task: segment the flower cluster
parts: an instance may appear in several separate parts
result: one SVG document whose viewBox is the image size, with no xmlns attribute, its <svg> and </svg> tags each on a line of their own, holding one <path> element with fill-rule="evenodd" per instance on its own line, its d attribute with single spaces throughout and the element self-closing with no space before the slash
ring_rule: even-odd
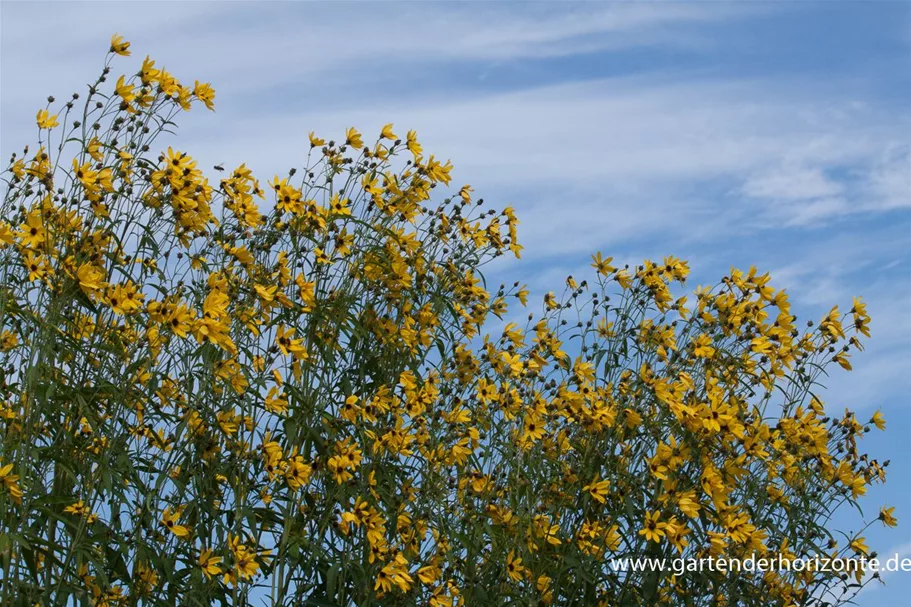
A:
<svg viewBox="0 0 911 607">
<path fill-rule="evenodd" d="M 170 147 L 158 154 L 152 145 L 182 111 L 215 105 L 209 84 L 186 86 L 147 57 L 135 75 L 119 77 L 108 93 L 109 63 L 77 112 L 77 94 L 53 115 L 52 102 L 38 113 L 39 150 L 10 159 L 0 225 L 0 515 L 3 603 L 123 605 L 215 604 L 326 605 L 785 605 L 844 602 L 857 587 L 826 572 L 697 573 L 614 571 L 608 559 L 624 555 L 745 557 L 867 554 L 860 532 L 843 541 L 826 525 L 834 508 L 857 502 L 871 484 L 884 481 L 886 465 L 858 450 L 859 438 L 886 423 L 878 412 L 865 424 L 851 414 L 828 416 L 816 386 L 832 363 L 850 371 L 850 358 L 870 332 L 863 302 L 800 328 L 784 292 L 771 287 L 768 274 L 733 270 L 716 285 L 681 295 L 690 267 L 677 257 L 623 268 L 597 253 L 590 280 L 567 279 L 562 297 L 553 292 L 521 322 L 514 308 L 528 306 L 529 290 L 518 283 L 489 290 L 480 270 L 498 255 L 520 255 L 514 210 L 487 210 L 469 185 L 435 203 L 433 193 L 451 184 L 452 165 L 425 153 L 413 130 L 400 139 L 390 123 L 372 141 L 351 127 L 336 141 L 310 134 L 301 151 L 302 166 L 262 184 L 243 163 L 212 180 L 189 154 Z M 129 43 L 115 35 L 108 56 L 129 55 Z M 893 508 L 882 509 L 879 522 L 895 525 Z"/>
</svg>

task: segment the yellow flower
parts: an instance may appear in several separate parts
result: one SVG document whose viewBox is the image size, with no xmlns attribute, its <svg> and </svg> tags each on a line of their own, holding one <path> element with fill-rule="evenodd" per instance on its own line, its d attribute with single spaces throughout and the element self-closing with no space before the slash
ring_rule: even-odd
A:
<svg viewBox="0 0 911 607">
<path fill-rule="evenodd" d="M 63 509 L 65 513 L 77 515 L 85 518 L 88 524 L 92 524 L 97 520 L 97 516 L 86 506 L 84 504 L 82 500 L 80 500 Z"/>
<path fill-rule="evenodd" d="M 390 591 L 395 586 L 399 588 L 402 592 L 407 592 L 413 582 L 413 579 L 408 572 L 407 563 L 405 559 L 400 553 L 396 553 L 395 557 L 391 562 L 386 564 L 377 575 L 374 589 L 382 593 Z"/>
<path fill-rule="evenodd" d="M 177 521 L 182 514 L 183 508 L 178 508 L 172 512 L 170 506 L 163 511 L 161 518 L 161 523 L 172 533 L 179 538 L 183 539 L 189 536 L 190 532 L 187 527 L 177 524 Z"/>
<path fill-rule="evenodd" d="M 849 360 L 849 355 L 843 352 L 839 352 L 831 359 L 836 362 L 843 368 L 848 371 L 852 371 L 852 366 Z"/>
<path fill-rule="evenodd" d="M 417 572 L 418 579 L 423 583 L 427 585 L 432 585 L 440 576 L 441 572 L 440 567 L 434 564 L 431 564 L 420 568 Z"/>
<path fill-rule="evenodd" d="M 632 278 L 629 272 L 625 270 L 620 270 L 615 274 L 615 278 L 623 289 L 629 289 L 632 284 Z"/>
<path fill-rule="evenodd" d="M 123 284 L 118 284 L 108 288 L 105 294 L 105 301 L 110 308 L 118 315 L 129 315 L 138 311 L 141 305 L 144 294 L 139 292 L 135 284 L 131 282 Z"/>
<path fill-rule="evenodd" d="M 188 333 L 192 319 L 186 306 L 179 305 L 172 308 L 171 312 L 167 319 L 168 325 L 173 333 L 179 337 L 186 337 Z"/>
<path fill-rule="evenodd" d="M 602 258 L 602 254 L 599 252 L 592 256 L 593 263 L 591 265 L 599 274 L 606 277 L 607 276 L 617 269 L 611 265 L 610 265 L 613 259 L 612 257 Z"/>
<path fill-rule="evenodd" d="M 19 476 L 12 474 L 13 464 L 11 463 L 0 467 L 0 481 L 6 488 L 10 494 L 13 500 L 17 504 L 21 504 L 21 499 L 23 494 L 18 484 Z"/>
<path fill-rule="evenodd" d="M 406 145 L 409 150 L 416 157 L 420 155 L 423 150 L 421 145 L 417 140 L 417 136 L 415 130 L 408 130 L 406 138 Z"/>
<path fill-rule="evenodd" d="M 462 201 L 466 204 L 471 203 L 471 192 L 474 191 L 470 184 L 467 184 L 461 187 L 459 191 L 459 195 Z"/>
<path fill-rule="evenodd" d="M 302 461 L 302 456 L 297 456 L 294 460 L 288 462 L 287 468 L 285 472 L 285 480 L 291 490 L 295 491 L 299 489 L 308 482 L 312 473 L 312 467 Z"/>
<path fill-rule="evenodd" d="M 123 36 L 115 33 L 111 38 L 110 48 L 110 52 L 123 56 L 130 56 L 129 46 L 130 48 L 130 42 L 124 40 Z"/>
<path fill-rule="evenodd" d="M 260 566 L 256 559 L 256 552 L 240 542 L 238 537 L 229 537 L 229 546 L 234 557 L 234 570 L 230 576 L 230 580 L 235 581 L 238 579 L 245 580 L 250 579 L 255 576 Z"/>
<path fill-rule="evenodd" d="M 280 392 L 278 388 L 272 387 L 265 399 L 264 404 L 266 410 L 279 414 L 283 414 L 287 412 L 288 408 L 288 401 L 284 394 Z"/>
<path fill-rule="evenodd" d="M 583 487 L 583 490 L 588 492 L 591 496 L 594 499 L 600 503 L 605 503 L 607 494 L 609 487 L 609 480 L 603 480 L 599 481 L 597 476 L 593 482 Z"/>
<path fill-rule="evenodd" d="M 381 131 L 381 138 L 390 140 L 394 140 L 398 139 L 397 135 L 392 131 L 393 123 L 389 123 L 384 125 Z"/>
<path fill-rule="evenodd" d="M 37 255 L 30 251 L 26 251 L 23 257 L 23 261 L 25 268 L 29 271 L 28 281 L 35 281 L 45 278 L 52 271 L 45 257 L 39 254 Z"/>
<path fill-rule="evenodd" d="M 507 557 L 506 567 L 509 578 L 515 581 L 520 581 L 522 580 L 525 569 L 522 563 L 522 559 L 517 557 L 514 553 L 514 551 L 510 551 Z"/>
<path fill-rule="evenodd" d="M 679 496 L 678 503 L 681 511 L 687 516 L 691 518 L 695 518 L 698 516 L 699 508 L 699 503 L 696 498 L 694 491 L 687 491 Z"/>
<path fill-rule="evenodd" d="M 879 515 L 879 520 L 883 522 L 884 525 L 891 527 L 895 527 L 897 524 L 897 520 L 894 516 L 895 507 L 885 507 L 885 506 L 881 508 Z"/>
<path fill-rule="evenodd" d="M 31 211 L 26 218 L 26 222 L 21 225 L 18 234 L 21 245 L 26 248 L 33 249 L 37 248 L 46 240 L 46 234 L 43 221 L 40 213 L 36 211 Z"/>
<path fill-rule="evenodd" d="M 80 287 L 86 294 L 91 295 L 105 286 L 104 277 L 104 271 L 93 264 L 88 263 L 84 263 L 77 269 L 77 277 Z"/>
<path fill-rule="evenodd" d="M 245 554 L 236 559 L 235 566 L 236 571 L 240 578 L 245 580 L 250 579 L 255 576 L 259 568 L 259 563 L 256 561 L 254 556 L 249 554 Z"/>
<path fill-rule="evenodd" d="M 657 511 L 651 513 L 647 513 L 644 526 L 639 532 L 639 535 L 644 535 L 647 541 L 652 541 L 659 543 L 664 536 L 668 526 L 666 523 L 660 521 L 660 513 Z"/>
<path fill-rule="evenodd" d="M 103 159 L 103 153 L 101 149 L 102 144 L 101 141 L 93 137 L 90 141 L 86 147 L 86 150 L 93 159 L 97 162 L 101 162 Z"/>
<path fill-rule="evenodd" d="M 330 201 L 329 207 L 332 214 L 343 216 L 351 216 L 351 208 L 348 206 L 349 202 L 348 198 L 341 199 L 338 194 L 334 194 Z"/>
<path fill-rule="evenodd" d="M 161 71 L 154 67 L 155 62 L 147 55 L 142 64 L 140 71 L 140 77 L 142 82 L 147 85 L 158 80 L 161 74 Z"/>
<path fill-rule="evenodd" d="M 199 100 L 203 102 L 208 109 L 214 111 L 214 104 L 215 92 L 209 83 L 201 83 L 197 80 L 194 87 L 193 93 Z"/>
<path fill-rule="evenodd" d="M 287 329 L 283 326 L 279 326 L 277 330 L 275 343 L 277 344 L 284 355 L 291 355 L 298 360 L 307 358 L 307 352 L 302 339 L 294 339 L 295 328 Z"/>
<path fill-rule="evenodd" d="M 869 554 L 869 549 L 865 542 L 865 538 L 859 537 L 855 539 L 850 543 L 851 550 L 852 548 L 856 553 L 865 555 Z"/>
<path fill-rule="evenodd" d="M 712 339 L 708 336 L 704 334 L 700 334 L 697 338 L 693 340 L 694 350 L 694 355 L 697 357 L 706 358 L 710 358 L 714 355 L 715 351 L 714 347 L 712 347 Z"/>
<path fill-rule="evenodd" d="M 517 291 L 516 296 L 520 301 L 523 306 L 527 305 L 528 298 L 529 292 L 527 286 L 524 286 Z"/>
<path fill-rule="evenodd" d="M 872 423 L 880 430 L 885 430 L 886 426 L 886 421 L 881 411 L 877 410 L 871 418 L 870 423 Z"/>
<path fill-rule="evenodd" d="M 257 294 L 261 300 L 265 303 L 271 303 L 275 298 L 278 287 L 275 285 L 268 286 L 258 285 L 254 285 L 254 289 Z"/>
<path fill-rule="evenodd" d="M 42 129 L 50 129 L 59 126 L 58 118 L 58 114 L 49 115 L 49 110 L 43 109 L 38 111 L 36 119 L 37 119 L 37 125 Z"/>
<path fill-rule="evenodd" d="M 121 75 L 118 79 L 115 88 L 115 93 L 122 98 L 123 101 L 128 104 L 134 100 L 136 96 L 133 85 L 125 81 L 125 76 Z"/>
<path fill-rule="evenodd" d="M 210 579 L 215 575 L 219 575 L 221 571 L 219 564 L 223 561 L 223 557 L 214 556 L 212 549 L 205 549 L 200 554 L 198 561 L 198 563 L 202 569 L 205 576 Z"/>
<path fill-rule="evenodd" d="M 91 169 L 91 165 L 89 162 L 79 165 L 78 160 L 73 157 L 73 172 L 75 176 L 82 184 L 85 189 L 89 191 L 93 191 L 95 190 L 98 178 L 98 173 Z"/>
<path fill-rule="evenodd" d="M 355 149 L 361 149 L 363 146 L 363 142 L 361 138 L 361 135 L 355 128 L 351 127 L 346 130 L 346 135 L 345 144 L 350 146 Z"/>
<path fill-rule="evenodd" d="M 325 145 L 326 141 L 316 136 L 312 130 L 308 135 L 311 147 L 319 147 Z"/>
<path fill-rule="evenodd" d="M 0 332 L 0 351 L 6 352 L 16 347 L 19 342 L 18 338 L 15 333 L 7 330 Z"/>
</svg>

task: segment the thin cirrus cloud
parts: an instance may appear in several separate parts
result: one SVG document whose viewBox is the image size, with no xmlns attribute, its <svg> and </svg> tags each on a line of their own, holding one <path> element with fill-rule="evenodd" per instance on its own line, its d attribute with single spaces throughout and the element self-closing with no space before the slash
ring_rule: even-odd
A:
<svg viewBox="0 0 911 607">
<path fill-rule="evenodd" d="M 744 185 L 744 193 L 751 197 L 766 198 L 777 198 L 789 200 L 823 198 L 841 194 L 843 190 L 843 185 L 827 177 L 820 168 L 812 168 L 790 165 L 786 165 L 758 175 L 751 176 Z"/>
<path fill-rule="evenodd" d="M 875 200 L 878 207 L 884 210 L 900 209 L 911 207 L 911 143 L 893 145 L 885 150 L 871 175 L 870 187 L 876 196 Z"/>
<path fill-rule="evenodd" d="M 155 48 L 155 56 L 168 64 L 178 61 L 188 71 L 204 67 L 207 78 L 222 79 L 226 89 L 272 86 L 310 75 L 332 80 L 330 72 L 341 71 L 355 83 L 354 74 L 382 66 L 383 71 L 456 61 L 509 61 L 660 44 L 677 46 L 695 43 L 680 25 L 717 22 L 757 11 L 693 5 L 666 6 L 593 4 L 562 5 L 541 3 L 517 12 L 515 4 L 435 3 L 330 3 L 230 2 L 131 2 L 97 5 L 77 3 L 4 3 L 4 47 L 27 53 L 36 81 L 42 78 L 35 64 L 82 66 L 112 31 L 125 32 L 137 47 Z"/>
</svg>

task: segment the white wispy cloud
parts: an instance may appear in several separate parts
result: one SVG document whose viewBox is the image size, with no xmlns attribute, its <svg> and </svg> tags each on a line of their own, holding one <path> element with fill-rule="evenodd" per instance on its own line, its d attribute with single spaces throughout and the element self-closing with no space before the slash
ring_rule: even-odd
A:
<svg viewBox="0 0 911 607">
<path fill-rule="evenodd" d="M 911 207 L 911 145 L 907 144 L 903 145 L 898 144 L 888 147 L 874 167 L 870 174 L 869 185 L 874 195 L 871 202 L 874 207 L 887 210 Z M 909 129 L 907 139 L 911 139 L 911 129 Z"/>
<path fill-rule="evenodd" d="M 414 71 L 416 66 L 440 66 L 450 62 L 490 62 L 552 57 L 630 47 L 699 45 L 705 42 L 681 29 L 682 25 L 723 21 L 756 12 L 756 8 L 670 4 L 665 5 L 600 3 L 530 4 L 519 10 L 511 4 L 381 2 L 205 2 L 35 3 L 4 3 L 3 48 L 29 56 L 27 68 L 11 62 L 9 80 L 39 86 L 52 66 L 83 75 L 114 30 L 125 34 L 142 53 L 149 52 L 165 63 L 221 82 L 226 91 L 257 90 L 286 83 L 319 86 L 329 82 L 357 84 L 364 77 L 379 81 L 398 72 Z M 73 85 L 85 80 L 72 78 Z"/>
<path fill-rule="evenodd" d="M 775 198 L 790 200 L 809 199 L 834 196 L 840 194 L 843 190 L 843 186 L 825 175 L 821 169 L 789 165 L 785 165 L 761 172 L 748 178 L 743 188 L 745 194 L 752 197 Z"/>
</svg>

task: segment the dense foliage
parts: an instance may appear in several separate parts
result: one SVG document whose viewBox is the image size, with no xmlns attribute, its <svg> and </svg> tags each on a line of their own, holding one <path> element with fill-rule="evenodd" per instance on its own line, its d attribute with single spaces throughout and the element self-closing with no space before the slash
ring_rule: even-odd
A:
<svg viewBox="0 0 911 607">
<path fill-rule="evenodd" d="M 681 296 L 689 265 L 675 257 L 622 269 L 595 254 L 592 275 L 524 312 L 529 291 L 519 284 L 488 289 L 480 269 L 495 256 L 520 253 L 513 210 L 490 211 L 467 185 L 446 197 L 433 195 L 450 184 L 451 165 L 424 153 L 413 131 L 400 139 L 388 124 L 371 144 L 352 128 L 337 142 L 312 135 L 304 165 L 262 185 L 243 164 L 212 181 L 187 153 L 154 147 L 180 111 L 215 104 L 209 84 L 183 85 L 147 57 L 138 73 L 112 81 L 110 62 L 130 45 L 115 36 L 103 75 L 82 95 L 38 112 L 39 148 L 10 160 L 0 221 L 0 580 L 4 605 L 517 605 L 786 605 L 844 601 L 863 578 L 824 572 L 760 573 L 617 571 L 609 559 L 627 556 L 861 555 L 869 552 L 860 533 L 841 537 L 827 524 L 834 511 L 885 478 L 884 466 L 859 451 L 856 443 L 870 428 L 850 414 L 828 418 L 816 383 L 829 368 L 845 367 L 870 322 L 861 301 L 800 328 L 783 291 L 773 289 L 766 274 L 733 270 L 715 286 Z M 882 509 L 879 520 L 892 526 L 892 509 Z M 878 412 L 869 424 L 885 426 Z"/>
</svg>

